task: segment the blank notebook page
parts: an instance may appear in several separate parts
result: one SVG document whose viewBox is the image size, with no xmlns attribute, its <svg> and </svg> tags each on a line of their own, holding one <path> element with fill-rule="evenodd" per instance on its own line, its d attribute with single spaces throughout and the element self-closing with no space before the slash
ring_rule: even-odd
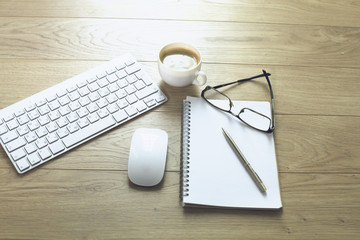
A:
<svg viewBox="0 0 360 240">
<path fill-rule="evenodd" d="M 189 143 L 182 148 L 187 152 L 187 166 L 188 173 L 183 173 L 183 179 L 186 183 L 183 187 L 183 206 L 199 205 L 225 207 L 250 208 L 268 208 L 277 209 L 282 207 L 279 184 L 273 134 L 265 133 L 255 130 L 245 125 L 238 119 L 209 105 L 206 101 L 200 98 L 187 97 L 184 107 L 189 105 L 190 111 L 188 121 L 184 121 L 183 131 L 186 131 L 189 136 Z M 261 192 L 252 178 L 249 174 L 222 132 L 223 127 L 232 137 L 257 174 L 261 178 L 267 189 L 266 193 Z M 242 101 L 234 101 L 235 107 L 234 112 L 244 107 L 249 107 L 266 115 L 270 116 L 270 103 L 266 102 Z M 188 112 L 184 110 L 184 115 Z"/>
</svg>

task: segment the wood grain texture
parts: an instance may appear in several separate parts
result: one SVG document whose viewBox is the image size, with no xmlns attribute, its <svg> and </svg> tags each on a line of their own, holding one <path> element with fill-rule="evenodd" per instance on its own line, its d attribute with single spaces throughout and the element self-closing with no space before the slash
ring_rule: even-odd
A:
<svg viewBox="0 0 360 240">
<path fill-rule="evenodd" d="M 3 0 L 0 3 L 0 16 L 6 16 L 10 17 L 17 16 L 46 17 L 100 18 L 133 19 L 150 19 L 173 20 L 219 21 L 255 23 L 274 23 L 308 25 L 352 26 L 356 27 L 360 27 L 360 6 L 357 1 L 345 0 L 340 2 L 335 0 L 319 1 L 321 0 L 302 1 L 290 0 L 285 2 L 280 0 L 268 2 L 260 0 L 249 0 L 243 1 L 225 0 L 213 0 L 209 1 L 197 0 L 155 0 L 151 1 L 141 0 L 125 0 L 121 1 L 113 0 L 82 0 L 76 1 L 68 0 L 60 1 L 42 0 L 30 1 L 22 0 L 14 2 Z"/>
<path fill-rule="evenodd" d="M 23 17 L 16 17 L 12 18 L 0 18 L 0 58 L 55 59 L 77 59 L 108 60 L 130 50 L 140 61 L 156 61 L 159 49 L 167 42 L 182 41 L 191 43 L 199 48 L 205 63 L 224 63 L 281 65 L 357 67 L 360 60 L 360 32 L 359 28 L 345 27 L 266 24 L 256 23 L 252 24 L 232 22 L 199 22 L 177 21 L 141 20 L 113 19 L 51 18 L 32 18 L 31 21 Z"/>
<path fill-rule="evenodd" d="M 141 63 L 170 99 L 166 104 L 96 138 L 24 175 L 18 175 L 1 148 L 0 157 L 0 239 L 244 239 L 358 239 L 360 235 L 360 151 L 358 146 L 360 141 L 360 6 L 358 1 L 313 0 L 305 1 L 192 0 L 171 1 L 113 0 L 60 0 L 10 1 L 0 0 L 0 109 L 124 53 L 131 52 Z M 179 201 L 181 121 L 181 103 L 186 96 L 199 96 L 202 88 L 196 87 L 174 88 L 163 83 L 157 71 L 157 54 L 162 45 L 174 41 L 186 41 L 198 47 L 203 57 L 203 70 L 207 73 L 209 86 L 259 74 L 263 68 L 269 72 L 275 98 L 275 143 L 283 208 L 280 212 L 242 209 L 182 209 Z M 130 183 L 127 176 L 127 162 L 132 134 L 138 127 L 153 127 L 167 130 L 169 137 L 169 143 L 165 177 L 161 184 L 153 188 L 141 188 Z M 224 90 L 235 100 L 269 100 L 268 89 L 264 79 L 251 82 Z"/>
<path fill-rule="evenodd" d="M 145 189 L 134 186 L 128 181 L 126 172 L 112 171 L 94 171 L 74 170 L 70 171 L 41 169 L 22 178 L 5 170 L 0 171 L 1 176 L 7 178 L 1 183 L 0 208 L 3 218 L 8 219 L 0 224 L 1 238 L 67 239 L 78 238 L 100 239 L 137 238 L 153 238 L 167 239 L 170 235 L 174 238 L 201 239 L 237 238 L 241 236 L 251 239 L 266 238 L 270 239 L 315 238 L 337 239 L 342 236 L 355 236 L 358 231 L 359 211 L 352 199 L 360 197 L 359 175 L 329 174 L 280 174 L 284 207 L 282 211 L 225 210 L 221 209 L 182 209 L 179 203 L 178 193 L 179 173 L 167 172 L 163 183 L 155 188 Z M 353 192 L 352 196 L 342 193 Z"/>
</svg>

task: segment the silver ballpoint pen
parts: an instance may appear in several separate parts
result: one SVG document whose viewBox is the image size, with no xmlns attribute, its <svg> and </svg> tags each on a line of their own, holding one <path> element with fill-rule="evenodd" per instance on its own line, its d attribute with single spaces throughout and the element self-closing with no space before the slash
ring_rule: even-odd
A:
<svg viewBox="0 0 360 240">
<path fill-rule="evenodd" d="M 224 128 L 222 128 L 224 134 L 230 144 L 236 152 L 239 158 L 240 158 L 246 169 L 249 173 L 255 182 L 258 187 L 261 191 L 262 192 L 266 192 L 266 188 L 264 184 L 260 178 L 251 166 L 250 164 L 240 150 L 232 138 L 229 134 L 229 133 L 224 130 Z"/>
</svg>

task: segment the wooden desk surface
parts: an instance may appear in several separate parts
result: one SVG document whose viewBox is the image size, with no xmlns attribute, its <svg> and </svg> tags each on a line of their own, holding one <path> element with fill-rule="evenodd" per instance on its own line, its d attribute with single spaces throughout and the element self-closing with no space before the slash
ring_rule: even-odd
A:
<svg viewBox="0 0 360 240">
<path fill-rule="evenodd" d="M 356 1 L 345 0 L 311 1 L 243 1 L 231 0 L 197 1 L 193 0 L 175 1 L 57 0 L 36 0 L 32 1 L 0 1 L 0 109 L 128 51 L 137 58 L 169 97 L 169 103 L 95 139 L 23 176 L 18 175 L 2 149 L 0 151 L 0 239 L 118 239 L 122 238 L 211 239 L 359 239 L 360 235 L 360 58 L 360 4 Z M 210 84 L 223 83 L 260 73 L 263 68 L 270 72 L 275 98 L 276 125 L 275 138 L 283 205 L 282 211 L 225 210 L 221 209 L 183 209 L 179 203 L 179 182 L 181 102 L 187 95 L 198 96 L 202 87 L 173 88 L 161 83 L 156 64 L 157 53 L 163 44 L 174 41 L 186 41 L 198 47 L 204 58 L 203 70 L 208 74 Z M 170 135 L 165 178 L 161 185 L 154 188 L 144 189 L 130 184 L 127 175 L 128 154 L 132 133 L 139 127 L 163 128 Z M 266 100 L 268 96 L 261 84 L 246 84 L 232 88 L 234 100 Z"/>
</svg>

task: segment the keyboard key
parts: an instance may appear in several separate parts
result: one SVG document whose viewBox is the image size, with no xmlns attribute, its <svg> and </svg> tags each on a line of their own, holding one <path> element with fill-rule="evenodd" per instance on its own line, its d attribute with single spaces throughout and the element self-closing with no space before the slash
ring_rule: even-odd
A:
<svg viewBox="0 0 360 240">
<path fill-rule="evenodd" d="M 137 114 L 137 112 L 136 108 L 132 107 L 134 106 L 130 106 L 126 108 L 125 109 L 126 113 L 130 116 L 133 116 Z"/>
<path fill-rule="evenodd" d="M 5 124 L 1 125 L 0 126 L 0 135 L 1 135 L 7 132 L 8 130 Z"/>
<path fill-rule="evenodd" d="M 91 127 L 87 127 L 78 131 L 76 133 L 66 136 L 68 137 L 63 138 L 63 141 L 66 147 L 68 148 L 76 144 L 81 142 L 86 139 L 106 129 L 115 124 L 115 120 L 110 116 L 103 118 L 103 121 L 98 121 L 91 125 Z"/>
<path fill-rule="evenodd" d="M 113 116 L 117 122 L 120 122 L 128 118 L 128 115 L 126 114 L 124 110 L 120 110 L 122 111 L 119 111 L 114 114 L 113 115 Z"/>
<path fill-rule="evenodd" d="M 85 108 L 87 107 L 85 107 L 80 109 L 77 111 L 77 115 L 78 114 L 80 118 L 82 118 L 89 114 L 89 111 Z"/>
<path fill-rule="evenodd" d="M 25 125 L 26 126 L 21 126 L 16 129 L 19 135 L 22 136 L 28 133 L 29 131 L 28 127 Z"/>
<path fill-rule="evenodd" d="M 77 123 L 71 123 L 73 124 L 69 124 L 67 127 L 67 128 L 70 133 L 73 133 L 79 130 L 79 127 Z"/>
<path fill-rule="evenodd" d="M 14 117 L 11 113 L 10 115 L 5 116 L 3 119 L 6 123 L 7 122 L 15 118 Z"/>
<path fill-rule="evenodd" d="M 60 129 L 61 128 L 65 126 L 69 123 L 67 119 L 65 118 L 67 117 L 63 117 L 59 119 L 56 121 L 56 122 Z"/>
<path fill-rule="evenodd" d="M 107 74 L 106 71 L 101 71 L 97 73 L 96 76 L 100 79 L 106 77 Z"/>
<path fill-rule="evenodd" d="M 36 108 L 35 104 L 31 104 L 26 107 L 25 108 L 26 111 L 29 112 L 35 109 Z"/>
<path fill-rule="evenodd" d="M 41 160 L 38 154 L 37 153 L 33 153 L 33 154 L 28 155 L 28 161 L 33 165 L 34 165 L 40 162 Z"/>
<path fill-rule="evenodd" d="M 37 107 L 40 107 L 47 103 L 47 100 L 46 99 L 42 99 L 40 100 L 35 103 Z"/>
<path fill-rule="evenodd" d="M 46 128 L 47 127 L 41 127 L 35 131 L 37 136 L 40 138 L 46 135 L 48 132 Z"/>
<path fill-rule="evenodd" d="M 101 88 L 102 88 L 108 85 L 109 83 L 106 78 L 103 78 L 101 79 L 97 82 L 100 87 Z"/>
<path fill-rule="evenodd" d="M 112 74 L 108 76 L 107 77 L 107 81 L 108 79 L 109 83 L 113 83 L 118 80 L 118 76 L 117 78 L 116 74 Z"/>
<path fill-rule="evenodd" d="M 36 139 L 36 143 L 35 141 L 37 147 L 40 149 L 48 145 L 48 143 L 45 137 L 43 138 L 41 138 L 37 140 Z"/>
<path fill-rule="evenodd" d="M 23 115 L 17 118 L 17 119 L 20 125 L 23 125 L 29 122 L 30 120 L 28 116 L 27 115 Z"/>
<path fill-rule="evenodd" d="M 64 106 L 70 102 L 70 101 L 69 97 L 65 95 L 66 96 L 64 96 L 60 98 L 58 99 L 60 100 L 58 100 L 61 106 Z"/>
<path fill-rule="evenodd" d="M 140 100 L 152 94 L 157 92 L 158 90 L 158 88 L 154 86 L 155 87 L 150 86 L 152 87 L 146 88 L 135 93 L 139 100 Z"/>
<path fill-rule="evenodd" d="M 49 112 L 48 116 L 52 122 L 53 121 L 54 121 L 60 118 L 61 117 L 61 113 L 60 115 L 59 111 L 54 111 L 50 113 Z"/>
<path fill-rule="evenodd" d="M 77 112 L 73 112 L 68 115 L 67 116 L 68 121 L 71 123 L 76 121 L 76 119 L 77 121 L 79 117 L 78 116 L 76 113 Z"/>
<path fill-rule="evenodd" d="M 40 157 L 44 160 L 45 160 L 50 157 L 52 156 L 50 155 L 52 155 L 50 151 L 47 147 L 45 148 L 40 150 L 39 153 Z"/>
<path fill-rule="evenodd" d="M 34 144 L 36 143 L 31 143 L 27 145 L 26 144 L 25 149 L 28 154 L 30 154 L 36 151 L 37 149 L 36 145 Z"/>
<path fill-rule="evenodd" d="M 107 106 L 108 105 L 108 101 L 105 99 L 103 98 L 99 100 L 95 103 L 97 104 L 99 108 L 103 108 Z"/>
<path fill-rule="evenodd" d="M 58 128 L 57 124 L 54 122 L 52 122 L 47 125 L 46 126 L 47 129 L 49 133 L 51 133 L 57 130 Z"/>
<path fill-rule="evenodd" d="M 8 132 L 4 134 L 0 137 L 3 143 L 5 144 L 17 138 L 18 137 L 18 133 L 17 135 L 16 131 L 11 131 L 9 132 Z"/>
<path fill-rule="evenodd" d="M 93 92 L 99 89 L 99 85 L 95 82 L 90 84 L 89 83 L 88 87 L 91 92 Z"/>
<path fill-rule="evenodd" d="M 54 112 L 54 110 L 59 108 L 60 107 L 60 103 L 56 100 L 53 101 L 48 104 L 48 105 L 52 112 L 53 110 Z"/>
<path fill-rule="evenodd" d="M 43 126 L 49 123 L 50 122 L 50 118 L 49 120 L 48 116 L 43 116 L 39 118 L 38 121 L 41 126 Z"/>
<path fill-rule="evenodd" d="M 87 117 L 91 124 L 92 123 L 93 123 L 99 120 L 100 119 L 98 115 L 96 114 L 98 113 L 95 113 L 91 114 L 88 116 Z"/>
<path fill-rule="evenodd" d="M 11 152 L 17 149 L 26 145 L 26 142 L 23 137 L 19 137 L 21 138 L 18 138 L 8 143 L 6 146 L 9 152 Z"/>
<path fill-rule="evenodd" d="M 126 69 L 125 67 L 125 71 L 126 71 L 128 75 L 135 73 L 138 71 L 140 71 L 140 66 L 139 68 L 138 64 L 134 64 L 130 66 L 129 65 Z"/>
<path fill-rule="evenodd" d="M 77 92 L 73 92 L 69 94 L 69 97 L 71 101 L 74 101 L 80 98 L 80 94 Z"/>
<path fill-rule="evenodd" d="M 44 115 L 50 112 L 50 108 L 46 105 L 43 106 L 39 108 L 38 109 L 39 113 L 42 115 Z"/>
<path fill-rule="evenodd" d="M 49 145 L 50 150 L 54 155 L 64 150 L 65 148 L 62 142 L 60 141 L 55 141 L 57 142 L 50 144 L 52 145 Z"/>
<path fill-rule="evenodd" d="M 36 134 L 34 133 L 36 132 L 31 132 L 25 135 L 26 142 L 27 141 L 29 143 L 30 143 L 34 141 L 38 138 Z"/>
<path fill-rule="evenodd" d="M 47 141 L 51 144 L 58 140 L 58 137 L 56 133 L 52 133 L 46 136 Z"/>
<path fill-rule="evenodd" d="M 63 129 L 59 129 L 57 132 L 57 133 L 60 139 L 61 138 L 62 138 L 68 135 L 69 135 L 69 133 L 66 128 L 61 128 Z"/>
<path fill-rule="evenodd" d="M 89 125 L 90 123 L 87 118 L 82 118 L 84 119 L 81 119 L 77 122 L 81 129 L 82 128 L 83 128 Z"/>
<path fill-rule="evenodd" d="M 87 77 L 87 82 L 90 83 L 91 83 L 97 80 L 97 77 L 93 76 L 88 78 Z"/>
<path fill-rule="evenodd" d="M 60 108 L 59 111 L 62 116 L 64 116 L 70 113 L 71 111 L 71 109 L 67 106 Z"/>
<path fill-rule="evenodd" d="M 21 148 L 17 150 L 15 150 L 15 151 L 11 153 L 11 155 L 14 160 L 15 161 L 16 161 L 26 156 L 26 155 L 25 151 Z"/>
<path fill-rule="evenodd" d="M 18 117 L 24 114 L 25 112 L 25 110 L 24 109 L 20 109 L 15 112 L 15 116 Z"/>
<path fill-rule="evenodd" d="M 20 171 L 24 171 L 26 169 L 30 167 L 30 165 L 26 159 L 27 158 L 24 158 L 16 162 L 16 164 L 20 170 Z"/>
<path fill-rule="evenodd" d="M 90 93 L 90 90 L 86 87 L 84 87 L 78 90 L 78 91 L 81 97 L 83 97 Z"/>
<path fill-rule="evenodd" d="M 91 93 L 89 96 L 89 99 L 93 102 L 99 100 L 100 99 L 100 95 L 96 92 L 93 92 L 95 93 Z"/>
<path fill-rule="evenodd" d="M 108 110 L 104 108 L 105 109 L 99 109 L 101 110 L 97 111 L 97 115 L 98 114 L 100 118 L 103 118 L 109 115 L 109 114 Z"/>
<path fill-rule="evenodd" d="M 9 121 L 7 124 L 8 129 L 11 130 L 12 130 L 19 126 L 18 121 L 17 123 L 16 119 L 12 119 L 14 120 Z"/>
<path fill-rule="evenodd" d="M 66 95 L 67 93 L 67 91 L 66 90 L 62 90 L 58 92 L 57 95 L 58 97 L 62 97 Z"/>
<path fill-rule="evenodd" d="M 80 99 L 79 102 L 81 105 L 82 107 L 83 105 L 83 107 L 87 105 L 91 102 L 89 98 L 86 96 L 85 97 Z"/>
<path fill-rule="evenodd" d="M 33 120 L 39 117 L 40 116 L 39 112 L 35 109 L 34 110 L 28 113 L 29 118 L 32 120 Z"/>
<path fill-rule="evenodd" d="M 148 108 L 147 107 L 144 102 L 140 101 L 142 102 L 138 102 L 136 106 L 137 111 L 140 112 L 144 111 Z"/>
<path fill-rule="evenodd" d="M 27 125 L 30 130 L 33 131 L 39 128 L 40 126 L 39 122 L 36 120 L 33 121 L 29 123 L 27 124 L 29 125 Z"/>
<path fill-rule="evenodd" d="M 116 72 L 117 77 L 120 79 L 125 78 L 127 76 L 127 72 L 126 74 L 125 70 L 120 70 Z"/>
</svg>

